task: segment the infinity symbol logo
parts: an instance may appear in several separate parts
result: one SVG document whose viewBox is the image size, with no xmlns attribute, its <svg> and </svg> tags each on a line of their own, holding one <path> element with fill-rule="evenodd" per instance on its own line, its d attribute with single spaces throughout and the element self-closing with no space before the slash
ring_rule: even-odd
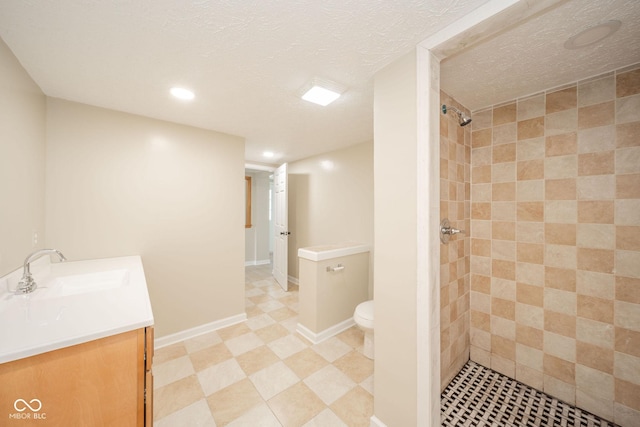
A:
<svg viewBox="0 0 640 427">
<path fill-rule="evenodd" d="M 42 404 L 40 400 L 38 399 L 33 399 L 29 402 L 28 403 L 23 399 L 17 399 L 14 403 L 14 407 L 16 411 L 21 412 L 25 411 L 28 407 L 32 412 L 38 412 L 42 408 Z M 35 408 L 29 404 L 34 404 L 34 402 L 38 404 Z M 23 403 L 21 404 L 25 405 L 20 408 L 19 407 L 19 403 Z"/>
</svg>

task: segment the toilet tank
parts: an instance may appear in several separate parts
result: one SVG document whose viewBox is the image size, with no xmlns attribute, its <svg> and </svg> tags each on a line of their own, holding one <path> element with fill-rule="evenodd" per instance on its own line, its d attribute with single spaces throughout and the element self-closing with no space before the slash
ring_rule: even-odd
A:
<svg viewBox="0 0 640 427">
<path fill-rule="evenodd" d="M 350 242 L 338 244 L 318 246 L 299 249 L 299 323 L 298 331 L 312 342 L 319 342 L 342 331 L 353 325 L 353 315 L 355 308 L 359 303 L 368 300 L 370 246 Z"/>
</svg>

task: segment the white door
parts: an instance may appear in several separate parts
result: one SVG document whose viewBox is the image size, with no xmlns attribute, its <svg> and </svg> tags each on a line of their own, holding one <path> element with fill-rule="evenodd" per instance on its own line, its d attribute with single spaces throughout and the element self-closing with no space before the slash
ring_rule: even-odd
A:
<svg viewBox="0 0 640 427">
<path fill-rule="evenodd" d="M 288 230 L 288 208 L 287 185 L 287 164 L 285 163 L 276 169 L 274 176 L 275 209 L 274 222 L 274 238 L 275 246 L 273 256 L 273 273 L 274 277 L 284 290 L 288 291 L 288 235 L 290 234 Z"/>
</svg>

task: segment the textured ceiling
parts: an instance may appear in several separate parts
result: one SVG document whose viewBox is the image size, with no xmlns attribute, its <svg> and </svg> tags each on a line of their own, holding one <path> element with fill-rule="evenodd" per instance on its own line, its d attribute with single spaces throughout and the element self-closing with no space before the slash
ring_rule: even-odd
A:
<svg viewBox="0 0 640 427">
<path fill-rule="evenodd" d="M 488 0 L 249 0 L 53 0 L 4 0 L 0 2 L 0 35 L 44 92 L 50 96 L 234 134 L 246 137 L 246 159 L 251 162 L 270 162 L 261 156 L 266 149 L 275 152 L 274 164 L 290 161 L 369 140 L 373 138 L 373 77 L 376 72 L 413 48 L 416 44 L 484 4 Z M 552 9 L 504 30 L 442 62 L 442 87 L 469 109 L 475 110 L 640 61 L 640 0 L 561 0 Z M 562 46 L 567 38 L 587 27 L 611 19 L 623 21 L 620 31 L 602 42 L 584 49 L 568 51 Z M 298 98 L 301 88 L 314 78 L 329 79 L 348 88 L 343 97 L 328 107 L 319 107 Z M 197 98 L 189 104 L 171 99 L 167 90 L 176 84 L 193 89 Z"/>
<path fill-rule="evenodd" d="M 443 89 L 472 111 L 606 72 L 628 65 L 640 62 L 640 0 L 572 0 L 561 4 L 541 16 L 534 17 L 442 62 L 441 71 L 441 85 Z M 610 20 L 618 20 L 623 23 L 618 32 L 596 44 L 578 50 L 567 50 L 562 46 L 569 37 L 589 27 Z"/>
<path fill-rule="evenodd" d="M 268 0 L 254 1 L 232 0 L 205 1 L 165 0 L 5 0 L 0 2 L 0 35 L 43 91 L 50 96 L 229 133 L 246 137 L 246 160 L 261 162 L 263 150 L 275 151 L 277 164 L 373 139 L 373 75 L 421 41 L 481 5 L 488 0 Z M 315 77 L 332 80 L 349 88 L 343 97 L 328 107 L 319 107 L 298 98 L 302 87 Z M 176 102 L 168 96 L 168 89 L 176 84 L 195 90 L 196 100 L 190 103 Z"/>
</svg>

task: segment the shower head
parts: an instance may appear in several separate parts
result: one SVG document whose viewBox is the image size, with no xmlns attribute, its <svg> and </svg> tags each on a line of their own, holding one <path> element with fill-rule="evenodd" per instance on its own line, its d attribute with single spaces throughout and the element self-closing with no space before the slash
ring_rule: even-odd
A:
<svg viewBox="0 0 640 427">
<path fill-rule="evenodd" d="M 447 113 L 448 109 L 456 113 L 458 117 L 458 121 L 460 126 L 465 126 L 469 124 L 472 120 L 469 116 L 467 116 L 459 110 L 456 108 L 452 106 L 447 107 L 447 106 L 443 104 L 442 106 L 442 110 L 443 114 Z"/>
</svg>

